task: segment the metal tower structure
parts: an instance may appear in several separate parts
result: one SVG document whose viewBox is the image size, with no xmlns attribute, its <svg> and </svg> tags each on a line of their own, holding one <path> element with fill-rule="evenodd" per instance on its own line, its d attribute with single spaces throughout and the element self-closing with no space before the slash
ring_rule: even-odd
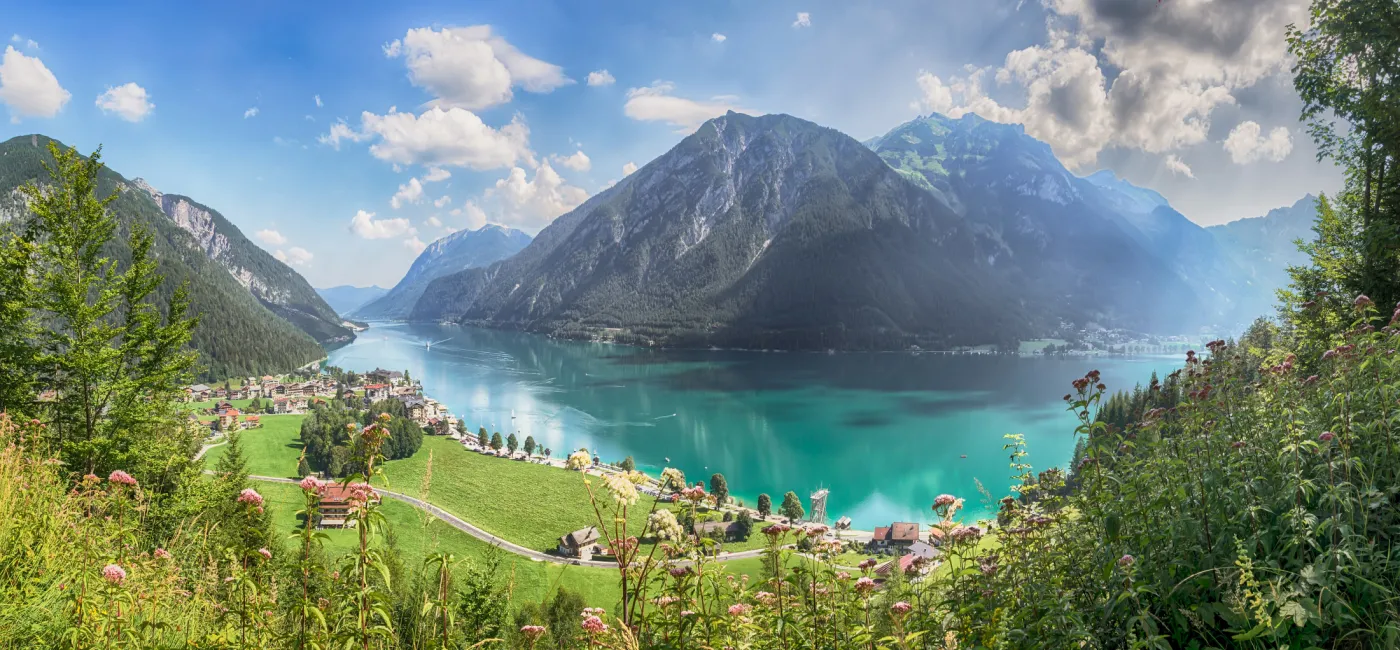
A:
<svg viewBox="0 0 1400 650">
<path fill-rule="evenodd" d="M 826 517 L 826 505 L 829 489 L 821 488 L 810 495 L 811 509 L 808 520 L 809 522 L 820 523 L 825 523 Z"/>
</svg>

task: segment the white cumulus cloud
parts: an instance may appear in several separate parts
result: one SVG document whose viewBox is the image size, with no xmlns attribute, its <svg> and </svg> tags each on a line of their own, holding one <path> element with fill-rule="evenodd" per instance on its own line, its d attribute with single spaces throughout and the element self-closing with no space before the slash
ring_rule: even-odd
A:
<svg viewBox="0 0 1400 650">
<path fill-rule="evenodd" d="M 427 174 L 422 179 L 425 183 L 442 181 L 451 177 L 451 173 L 445 169 L 435 167 L 429 169 Z"/>
<path fill-rule="evenodd" d="M 256 107 L 251 107 L 245 110 L 243 114 L 243 118 L 246 119 L 257 116 L 260 112 L 260 108 Z"/>
<path fill-rule="evenodd" d="M 96 97 L 96 105 L 104 112 L 115 113 L 124 120 L 132 122 L 140 122 L 153 110 L 154 105 L 149 99 L 147 90 L 133 82 L 110 88 Z"/>
<path fill-rule="evenodd" d="M 387 239 L 401 236 L 407 234 L 415 234 L 416 230 L 411 225 L 408 219 L 404 218 L 380 219 L 375 219 L 375 213 L 359 210 L 352 219 L 350 229 L 353 233 L 365 239 Z"/>
<path fill-rule="evenodd" d="M 605 86 L 612 85 L 617 79 L 605 69 L 595 71 L 591 72 L 587 75 L 586 82 L 588 86 Z"/>
<path fill-rule="evenodd" d="M 403 240 L 403 245 L 415 254 L 420 254 L 426 248 L 426 244 L 416 236 L 411 237 Z"/>
<path fill-rule="evenodd" d="M 472 201 L 466 201 L 462 207 L 451 210 L 449 214 L 453 216 L 462 217 L 465 222 L 465 228 L 472 230 L 478 229 L 487 224 L 487 216 L 484 210 L 476 203 Z"/>
<path fill-rule="evenodd" d="M 1286 127 L 1277 127 L 1271 130 L 1267 137 L 1263 136 L 1261 126 L 1253 121 L 1245 121 L 1234 127 L 1223 143 L 1223 147 L 1230 155 L 1233 162 L 1243 165 L 1262 160 L 1281 162 L 1291 153 L 1293 145 L 1291 132 Z"/>
<path fill-rule="evenodd" d="M 791 24 L 793 28 L 803 28 L 811 26 L 810 13 L 808 12 L 797 12 L 795 21 Z"/>
<path fill-rule="evenodd" d="M 288 242 L 287 238 L 278 231 L 274 229 L 264 229 L 256 232 L 255 235 L 259 240 L 266 244 L 274 246 L 279 246 Z"/>
<path fill-rule="evenodd" d="M 332 125 L 328 133 L 318 137 L 318 141 L 328 145 L 338 150 L 340 145 L 341 141 L 359 142 L 370 137 L 355 130 L 343 121 L 339 121 Z"/>
<path fill-rule="evenodd" d="M 407 183 L 399 185 L 398 189 L 395 194 L 391 197 L 391 205 L 393 209 L 398 209 L 407 204 L 421 202 L 423 197 L 424 191 L 421 182 L 416 178 L 411 178 Z"/>
<path fill-rule="evenodd" d="M 387 162 L 404 165 L 417 164 L 431 167 L 454 166 L 483 170 L 510 166 L 521 160 L 533 164 L 533 156 L 528 147 L 529 129 L 519 116 L 497 130 L 486 124 L 475 113 L 459 108 L 445 109 L 434 107 L 417 116 L 410 113 L 391 112 L 382 116 L 367 112 L 362 113 L 361 129 L 357 132 L 347 126 L 337 125 L 320 140 L 335 147 L 343 140 L 378 139 L 370 148 L 371 155 Z"/>
<path fill-rule="evenodd" d="M 591 169 L 591 160 L 582 150 L 578 150 L 574 154 L 567 156 L 562 156 L 555 154 L 550 156 L 551 161 L 561 166 L 575 171 L 586 172 Z"/>
<path fill-rule="evenodd" d="M 434 227 L 442 227 L 443 224 L 440 219 L 436 216 L 430 216 L 425 222 L 426 225 Z"/>
<path fill-rule="evenodd" d="M 713 33 L 710 38 L 715 42 L 723 42 L 727 40 L 727 36 L 721 33 Z"/>
<path fill-rule="evenodd" d="M 499 222 L 506 225 L 528 229 L 543 227 L 559 216 L 583 203 L 589 195 L 581 188 L 567 185 L 547 161 L 542 161 L 533 179 L 527 179 L 526 170 L 516 166 L 507 177 L 499 180 L 485 192 L 487 200 L 493 200 L 499 208 L 500 214 Z"/>
<path fill-rule="evenodd" d="M 286 264 L 298 266 L 308 266 L 314 255 L 302 247 L 292 247 L 285 251 L 279 249 L 273 252 L 275 258 Z"/>
<path fill-rule="evenodd" d="M 639 167 L 633 162 L 629 161 L 622 166 L 622 172 L 624 177 L 629 175 L 635 172 Z"/>
<path fill-rule="evenodd" d="M 0 102 L 8 106 L 12 123 L 18 123 L 22 118 L 31 117 L 51 118 L 55 116 L 71 98 L 71 94 L 60 85 L 57 79 L 39 58 L 25 55 L 7 45 L 0 63 Z"/>
<path fill-rule="evenodd" d="M 1170 154 L 1165 157 L 1164 163 L 1167 169 L 1173 173 L 1179 175 L 1194 179 L 1195 177 L 1191 168 L 1175 154 Z"/>
<path fill-rule="evenodd" d="M 439 198 L 433 201 L 433 206 L 440 208 L 444 207 L 450 204 L 453 201 L 449 195 L 444 195 Z"/>
<path fill-rule="evenodd" d="M 323 102 L 319 94 L 313 96 L 314 103 L 318 108 L 323 106 Z"/>
<path fill-rule="evenodd" d="M 674 95 L 675 85 L 669 82 L 659 81 L 650 86 L 630 89 L 623 113 L 634 120 L 666 122 L 676 127 L 677 133 L 691 133 L 707 120 L 723 115 L 729 111 L 744 113 L 749 111 L 735 106 L 733 97 L 725 96 L 715 97 L 708 100 L 694 100 Z"/>
<path fill-rule="evenodd" d="M 572 82 L 559 66 L 525 55 L 492 31 L 488 24 L 467 27 L 423 28 L 409 29 L 401 41 L 396 40 L 385 47 L 385 54 L 392 58 L 403 57 L 413 83 L 436 96 L 430 105 L 477 110 L 505 103 L 511 100 L 515 86 L 530 92 L 543 93 Z"/>
</svg>

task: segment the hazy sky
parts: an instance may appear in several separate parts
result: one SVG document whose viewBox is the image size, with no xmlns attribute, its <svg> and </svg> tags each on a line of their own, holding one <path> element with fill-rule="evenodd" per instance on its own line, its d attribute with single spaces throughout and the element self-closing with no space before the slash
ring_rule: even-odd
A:
<svg viewBox="0 0 1400 650">
<path fill-rule="evenodd" d="M 1 138 L 40 132 L 87 151 L 101 144 L 112 169 L 210 205 L 317 285 L 396 283 L 423 245 L 453 230 L 495 222 L 534 232 L 605 186 L 669 149 L 702 121 L 728 110 L 790 113 L 865 140 L 930 111 L 1022 123 L 1078 173 L 1106 168 L 1163 194 L 1185 215 L 1205 225 L 1256 215 L 1341 184 L 1337 169 L 1315 160 L 1315 149 L 1301 125 L 1283 40 L 1286 24 L 1307 20 L 1305 0 L 477 0 L 470 2 L 245 2 L 218 9 L 199 3 L 6 2 L 4 29 L 11 32 L 0 67 Z"/>
</svg>

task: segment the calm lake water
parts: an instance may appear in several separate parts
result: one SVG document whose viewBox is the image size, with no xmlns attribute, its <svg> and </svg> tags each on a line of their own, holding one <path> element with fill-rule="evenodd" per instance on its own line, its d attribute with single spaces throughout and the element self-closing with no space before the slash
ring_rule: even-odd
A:
<svg viewBox="0 0 1400 650">
<path fill-rule="evenodd" d="M 560 458 L 583 446 L 612 462 L 631 454 L 641 469 L 656 472 L 668 464 L 682 469 L 692 483 L 722 471 L 734 495 L 751 505 L 761 491 L 773 496 L 775 509 L 788 489 L 806 497 L 820 487 L 829 488 L 828 521 L 847 514 L 861 530 L 898 520 L 928 522 L 932 498 L 944 492 L 965 497 L 972 515 L 994 512 L 977 491 L 978 481 L 999 499 L 1011 484 L 1003 434 L 1024 433 L 1032 462 L 1038 469 L 1067 463 L 1075 446 L 1074 419 L 1061 402 L 1073 379 L 1097 367 L 1111 390 L 1147 382 L 1153 370 L 1163 375 L 1183 365 L 1177 358 L 1056 359 L 896 354 L 827 354 L 726 351 L 658 351 L 603 344 L 557 341 L 529 334 L 427 324 L 377 324 L 350 345 L 330 353 L 329 363 L 349 370 L 404 369 L 471 427 L 533 437 Z"/>
</svg>

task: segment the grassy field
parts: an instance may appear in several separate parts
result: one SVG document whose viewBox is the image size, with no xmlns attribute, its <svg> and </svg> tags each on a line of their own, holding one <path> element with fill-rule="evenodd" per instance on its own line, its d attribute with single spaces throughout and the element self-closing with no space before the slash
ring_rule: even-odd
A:
<svg viewBox="0 0 1400 650">
<path fill-rule="evenodd" d="M 561 587 L 578 592 L 593 606 L 611 608 L 621 599 L 616 572 L 598 568 L 563 565 L 533 561 L 501 551 L 502 570 L 513 586 L 514 599 L 518 601 L 541 601 Z M 429 553 L 444 551 L 455 554 L 459 559 L 483 562 L 492 550 L 488 544 L 439 521 L 425 527 L 424 514 L 410 505 L 390 499 L 384 502 L 383 510 L 395 537 L 395 544 L 406 564 L 417 564 Z M 300 489 L 296 485 L 260 482 L 253 484 L 270 506 L 277 531 L 289 536 L 299 528 L 300 522 L 296 514 L 304 505 Z M 337 558 L 354 549 L 358 540 L 356 530 L 325 530 L 329 537 L 325 549 L 330 558 Z"/>
<path fill-rule="evenodd" d="M 1066 345 L 1067 341 L 1060 339 L 1035 339 L 1037 340 L 1023 341 L 1019 343 L 1019 352 L 1023 354 L 1030 354 L 1039 353 L 1047 347 L 1051 345 L 1060 346 Z"/>
<path fill-rule="evenodd" d="M 426 500 L 493 534 L 531 549 L 547 551 L 556 547 L 559 536 L 597 522 L 583 480 L 585 475 L 553 467 L 484 456 L 464 449 L 460 444 L 444 437 L 428 436 L 413 458 L 389 461 L 384 466 L 388 489 L 423 499 L 422 488 L 430 453 L 433 459 L 432 476 Z M 300 448 L 299 431 L 304 415 L 262 416 L 263 427 L 244 431 L 241 440 L 249 474 L 294 479 Z M 629 529 L 635 534 L 641 530 L 654 499 L 643 495 L 629 511 Z M 732 553 L 762 547 L 764 539 L 758 524 L 747 542 L 725 542 L 721 550 Z M 227 446 L 212 447 L 206 456 L 208 467 L 213 467 Z M 602 480 L 594 478 L 593 488 L 602 490 Z"/>
<path fill-rule="evenodd" d="M 242 431 L 241 442 L 249 473 L 255 475 L 291 478 L 296 478 L 297 463 L 302 449 L 299 435 L 300 427 L 305 415 L 260 415 L 262 427 Z M 228 447 L 219 446 L 210 449 L 206 455 L 206 466 L 212 468 Z"/>
</svg>

